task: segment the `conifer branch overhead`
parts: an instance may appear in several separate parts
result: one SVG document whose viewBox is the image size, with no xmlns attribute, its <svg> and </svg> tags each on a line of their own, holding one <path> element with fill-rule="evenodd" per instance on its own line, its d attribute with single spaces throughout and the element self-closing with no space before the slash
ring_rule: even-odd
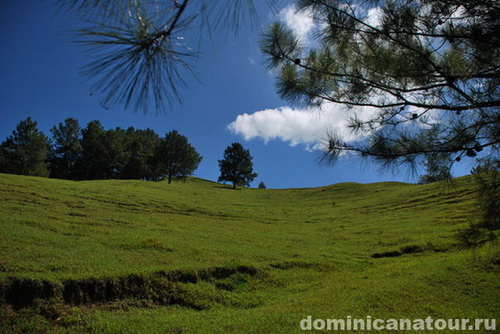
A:
<svg viewBox="0 0 500 334">
<path fill-rule="evenodd" d="M 82 74 L 93 82 L 92 90 L 101 93 L 103 97 L 102 104 L 106 108 L 116 104 L 122 104 L 127 108 L 147 112 L 152 107 L 158 112 L 163 111 L 175 103 L 182 102 L 182 97 L 188 81 L 192 79 L 198 80 L 194 67 L 194 60 L 201 54 L 196 49 L 197 42 L 188 38 L 188 31 L 198 27 L 200 39 L 211 36 L 212 31 L 219 28 L 236 31 L 248 21 L 256 20 L 257 14 L 253 0 L 117 0 L 56 0 L 61 7 L 71 12 L 77 12 L 85 27 L 78 32 L 78 41 L 87 48 L 91 61 L 82 67 Z M 277 0 L 267 0 L 270 6 L 275 5 Z"/>
<path fill-rule="evenodd" d="M 353 112 L 350 128 L 360 134 L 358 141 L 346 141 L 330 132 L 325 141 L 323 163 L 333 163 L 348 151 L 367 157 L 371 157 L 383 164 L 413 164 L 437 153 L 447 154 L 456 161 L 464 157 L 475 157 L 478 153 L 498 156 L 500 141 L 500 7 L 497 1 L 483 0 L 449 1 L 425 0 L 419 1 L 305 0 L 296 1 L 297 9 L 312 12 L 316 29 L 312 42 L 304 43 L 284 23 L 276 22 L 264 34 L 260 47 L 268 60 L 268 66 L 277 72 L 277 90 L 281 97 L 299 105 L 316 106 L 326 103 L 348 106 Z M 360 117 L 356 111 L 375 110 L 370 117 Z"/>
</svg>

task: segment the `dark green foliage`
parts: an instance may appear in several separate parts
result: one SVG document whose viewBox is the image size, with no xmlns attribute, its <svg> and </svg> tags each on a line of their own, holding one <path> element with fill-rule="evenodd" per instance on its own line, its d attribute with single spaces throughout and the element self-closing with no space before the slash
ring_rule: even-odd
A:
<svg viewBox="0 0 500 334">
<path fill-rule="evenodd" d="M 448 180 L 450 180 L 452 177 L 450 170 L 451 162 L 448 155 L 436 153 L 426 156 L 426 161 L 423 163 L 426 168 L 426 174 L 420 177 L 419 183 L 424 184 Z"/>
<path fill-rule="evenodd" d="M 22 279 L 14 279 L 6 285 L 4 282 L 0 288 L 4 300 L 1 301 L 12 305 L 16 309 L 32 306 L 37 299 L 50 299 L 56 297 L 59 286 L 48 281 L 40 281 L 27 278 Z"/>
<path fill-rule="evenodd" d="M 471 174 L 479 174 L 483 173 L 496 171 L 500 170 L 500 159 L 495 159 L 488 158 L 484 159 L 478 159 L 477 161 L 477 165 L 471 170 Z"/>
<path fill-rule="evenodd" d="M 127 149 L 129 153 L 129 159 L 122 173 L 121 177 L 124 179 L 145 179 L 150 180 L 155 178 L 153 163 L 153 158 L 156 151 L 161 142 L 161 138 L 151 129 L 141 130 L 135 130 L 132 128 L 127 129 Z"/>
<path fill-rule="evenodd" d="M 481 214 L 481 222 L 479 223 L 479 227 L 492 232 L 492 233 L 496 233 L 494 237 L 495 239 L 500 229 L 500 176 L 498 170 L 475 175 L 479 189 L 479 206 Z"/>
<path fill-rule="evenodd" d="M 88 123 L 86 128 L 82 130 L 82 138 L 81 142 L 82 150 L 82 156 L 78 163 L 78 168 L 77 179 L 105 179 L 108 172 L 106 169 L 106 162 L 105 151 L 103 139 L 105 131 L 99 121 L 92 121 Z"/>
<path fill-rule="evenodd" d="M 218 182 L 231 182 L 233 185 L 233 189 L 236 189 L 236 186 L 248 186 L 253 181 L 257 174 L 253 172 L 253 158 L 248 150 L 245 150 L 240 143 L 231 143 L 233 144 L 225 149 L 223 160 L 218 161 L 221 174 L 219 177 Z"/>
<path fill-rule="evenodd" d="M 71 118 L 67 118 L 64 123 L 59 123 L 58 127 L 54 126 L 51 130 L 52 134 L 52 146 L 49 157 L 50 167 L 50 177 L 66 179 L 72 179 L 76 177 L 76 165 L 81 156 L 83 150 L 81 143 L 81 130 L 79 126 L 78 120 Z"/>
<path fill-rule="evenodd" d="M 478 214 L 471 222 L 469 228 L 460 231 L 457 236 L 463 246 L 468 247 L 475 247 L 486 242 L 497 240 L 500 235 L 500 173 L 496 170 L 474 174 L 474 178 L 478 188 L 477 192 L 478 196 L 477 200 Z"/>
<path fill-rule="evenodd" d="M 151 160 L 156 148 L 159 144 L 159 137 L 151 130 L 135 130 L 131 128 L 126 131 L 120 128 L 104 130 L 99 121 L 91 121 L 82 132 L 81 146 L 83 150 L 80 159 L 78 163 L 76 179 L 99 179 L 122 178 L 152 179 L 155 178 L 151 165 Z"/>
<path fill-rule="evenodd" d="M 155 176 L 160 178 L 166 176 L 170 184 L 173 179 L 181 179 L 193 174 L 197 168 L 202 159 L 202 158 L 191 145 L 186 137 L 174 130 L 166 134 L 165 138 L 162 139 L 156 150 L 153 160 Z"/>
<path fill-rule="evenodd" d="M 266 189 L 266 186 L 264 182 L 262 181 L 261 181 L 258 186 L 259 189 Z"/>
<path fill-rule="evenodd" d="M 0 146 L 0 172 L 7 173 L 36 176 L 48 176 L 49 173 L 48 168 L 47 157 L 49 146 L 47 137 L 37 129 L 37 123 L 29 117 L 25 120 L 20 122 L 12 133 Z"/>
<path fill-rule="evenodd" d="M 80 129 L 78 121 L 70 117 L 51 129 L 53 136 L 51 145 L 43 133 L 37 130 L 37 124 L 29 118 L 19 123 L 13 134 L 0 145 L 0 173 L 19 174 L 76 180 L 115 179 L 130 179 L 159 180 L 167 177 L 170 183 L 173 178 L 181 178 L 191 175 L 198 166 L 202 158 L 189 143 L 187 138 L 175 131 L 169 132 L 163 140 L 152 129 L 136 130 L 132 127 L 126 130 L 120 128 L 105 130 L 98 120 L 90 121 L 84 129 Z"/>
</svg>

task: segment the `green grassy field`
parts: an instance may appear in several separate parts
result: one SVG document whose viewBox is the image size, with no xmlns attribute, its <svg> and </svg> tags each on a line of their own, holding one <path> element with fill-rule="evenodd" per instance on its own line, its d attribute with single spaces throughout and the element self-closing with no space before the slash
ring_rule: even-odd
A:
<svg viewBox="0 0 500 334">
<path fill-rule="evenodd" d="M 427 185 L 395 183 L 360 184 L 346 183 L 319 188 L 278 190 L 264 189 L 231 189 L 227 186 L 195 178 L 176 183 L 114 180 L 78 182 L 0 174 L 0 297 L 3 301 L 0 313 L 0 332 L 101 333 L 301 333 L 299 322 L 311 314 L 313 319 L 377 318 L 472 318 L 494 319 L 500 315 L 500 297 L 498 249 L 490 245 L 472 252 L 457 248 L 454 234 L 474 217 L 474 184 L 469 176 L 452 182 Z"/>
</svg>

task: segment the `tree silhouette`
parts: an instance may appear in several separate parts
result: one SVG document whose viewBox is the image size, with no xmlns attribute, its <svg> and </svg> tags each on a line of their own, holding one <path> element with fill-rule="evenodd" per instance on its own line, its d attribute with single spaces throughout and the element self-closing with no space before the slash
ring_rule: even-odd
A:
<svg viewBox="0 0 500 334">
<path fill-rule="evenodd" d="M 253 172 L 253 158 L 248 150 L 244 149 L 240 143 L 233 143 L 225 149 L 223 159 L 218 161 L 221 174 L 218 179 L 218 182 L 222 182 L 226 181 L 232 183 L 235 190 L 237 186 L 248 186 L 258 174 Z"/>
<path fill-rule="evenodd" d="M 173 179 L 181 179 L 193 174 L 197 168 L 202 159 L 193 146 L 192 147 L 187 138 L 175 130 L 166 134 L 165 138 L 161 142 L 158 147 L 154 159 L 156 169 L 155 174 L 161 177 L 166 176 L 170 185 Z"/>
<path fill-rule="evenodd" d="M 49 155 L 50 169 L 50 176 L 55 178 L 72 179 L 76 177 L 76 168 L 78 160 L 81 158 L 82 151 L 81 138 L 81 131 L 78 120 L 71 118 L 67 118 L 63 123 L 59 123 L 57 127 L 55 126 L 51 129 L 52 135 L 52 147 Z"/>
<path fill-rule="evenodd" d="M 151 129 L 142 130 L 140 129 L 136 130 L 130 127 L 127 131 L 126 149 L 129 153 L 129 159 L 121 175 L 121 178 L 126 179 L 143 179 L 152 180 L 157 177 L 154 173 L 153 161 L 155 153 L 161 142 L 161 138 Z"/>
<path fill-rule="evenodd" d="M 28 117 L 28 118 L 20 122 L 12 133 L 0 146 L 0 172 L 36 176 L 48 176 L 48 169 L 47 156 L 49 148 L 48 138 L 37 128 L 37 122 Z"/>
<path fill-rule="evenodd" d="M 425 160 L 424 165 L 426 169 L 426 174 L 422 175 L 419 180 L 419 183 L 424 184 L 448 180 L 450 180 L 452 177 L 450 170 L 451 161 L 449 160 L 447 155 L 437 153 L 432 155 L 427 155 Z"/>
</svg>

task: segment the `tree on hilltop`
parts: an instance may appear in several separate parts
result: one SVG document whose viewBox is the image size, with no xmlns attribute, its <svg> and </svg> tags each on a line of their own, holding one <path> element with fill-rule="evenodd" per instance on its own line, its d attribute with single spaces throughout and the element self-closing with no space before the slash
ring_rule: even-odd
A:
<svg viewBox="0 0 500 334">
<path fill-rule="evenodd" d="M 150 180 L 155 179 L 153 163 L 154 165 L 154 156 L 158 147 L 162 140 L 153 130 L 149 129 L 142 130 L 140 129 L 136 130 L 132 127 L 127 130 L 127 140 L 126 149 L 129 153 L 129 159 L 126 164 L 123 171 L 122 170 L 121 178 L 128 179 L 145 179 Z"/>
<path fill-rule="evenodd" d="M 82 129 L 82 137 L 81 141 L 82 149 L 82 154 L 78 164 L 78 179 L 106 179 L 119 178 L 127 163 L 130 155 L 126 148 L 127 139 L 126 135 L 126 131 L 120 128 L 105 130 L 99 121 L 95 120 L 88 123 L 86 128 Z"/>
<path fill-rule="evenodd" d="M 232 182 L 234 190 L 238 186 L 248 186 L 258 174 L 253 172 L 253 158 L 250 154 L 249 150 L 244 149 L 240 143 L 232 143 L 232 145 L 227 147 L 224 153 L 224 158 L 218 161 L 221 174 L 218 179 L 218 182 Z"/>
<path fill-rule="evenodd" d="M 28 118 L 20 122 L 12 133 L 0 146 L 0 172 L 24 175 L 37 176 L 48 176 L 49 173 L 48 168 L 47 158 L 49 147 L 49 143 L 48 139 L 37 127 L 37 122 L 28 117 Z"/>
<path fill-rule="evenodd" d="M 50 169 L 50 176 L 56 178 L 71 179 L 75 178 L 77 164 L 83 151 L 81 143 L 81 131 L 78 120 L 71 118 L 67 118 L 63 123 L 59 123 L 57 127 L 55 126 L 51 128 L 52 136 L 52 147 L 49 155 Z"/>
<path fill-rule="evenodd" d="M 159 145 L 155 154 L 154 159 L 156 167 L 156 175 L 161 177 L 166 176 L 170 185 L 173 179 L 181 179 L 193 174 L 197 168 L 202 159 L 202 158 L 190 143 L 186 137 L 174 130 L 166 134 L 166 135 Z"/>
</svg>

